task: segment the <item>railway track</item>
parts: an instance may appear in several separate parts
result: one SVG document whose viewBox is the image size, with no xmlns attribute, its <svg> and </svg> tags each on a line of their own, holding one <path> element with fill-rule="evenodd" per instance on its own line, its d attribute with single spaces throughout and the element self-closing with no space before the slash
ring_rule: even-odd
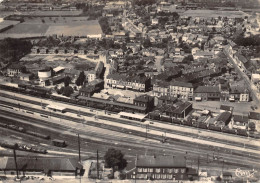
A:
<svg viewBox="0 0 260 183">
<path fill-rule="evenodd" d="M 113 138 L 108 136 L 105 131 L 103 134 L 98 134 L 95 132 L 88 132 L 88 135 L 92 137 L 93 136 L 97 136 L 101 139 L 105 139 L 108 141 L 106 142 L 102 141 L 98 142 L 101 145 L 111 146 L 115 146 L 115 141 L 118 142 L 118 148 L 122 148 L 126 149 L 133 148 L 133 146 L 138 149 L 149 148 L 165 154 L 167 151 L 170 152 L 181 153 L 181 154 L 185 153 L 186 149 L 185 150 L 183 146 L 180 146 L 172 144 L 149 143 L 141 141 L 133 141 L 135 142 L 129 144 L 129 139 L 118 138 L 117 136 Z M 241 156 L 233 155 L 235 154 L 229 155 L 225 153 L 218 153 L 218 155 L 226 158 L 227 159 L 225 163 L 225 164 L 236 165 L 243 162 L 245 164 L 248 162 L 255 163 L 255 158 L 251 157 L 246 159 L 246 162 L 242 161 L 238 163 L 238 159 L 242 160 L 241 159 Z M 194 149 L 191 154 L 190 150 L 188 155 L 192 158 L 197 158 L 199 155 L 202 160 L 206 161 L 209 151 L 204 151 L 204 152 L 200 149 Z M 76 141 L 76 136 L 67 136 L 61 135 L 60 137 L 64 138 L 64 140 L 72 141 Z M 84 142 L 93 143 L 97 143 L 97 142 L 91 141 L 83 136 L 82 138 Z M 75 144 L 69 144 L 70 148 L 77 149 L 77 145 Z M 145 151 L 141 149 L 140 154 L 141 154 Z M 51 125 L 47 124 L 45 124 L 49 126 Z M 13 115 L 16 116 L 17 118 L 17 115 Z M 83 149 L 85 149 L 84 146 Z M 106 143 L 109 142 L 111 143 Z M 88 149 L 90 148 L 85 148 Z M 260 167 L 260 162 L 259 164 Z"/>
<path fill-rule="evenodd" d="M 245 147 L 251 149 L 258 150 L 259 148 L 255 146 L 252 145 L 225 140 L 224 141 L 217 138 L 200 136 L 199 138 L 205 140 L 215 142 L 220 142 L 229 145 L 235 145 L 238 147 Z M 186 132 L 182 132 L 177 130 L 156 127 L 149 125 L 150 130 L 151 129 L 156 130 L 168 133 L 172 133 L 189 137 L 196 138 L 198 137 L 198 134 L 194 134 Z M 62 115 L 56 113 L 30 108 L 27 109 L 29 110 L 33 110 L 38 113 L 43 113 L 44 115 L 57 117 L 57 118 L 69 120 L 76 122 L 80 120 L 79 119 L 71 117 L 66 117 Z M 106 116 L 99 116 L 100 119 L 107 120 L 124 124 L 135 126 L 140 126 L 140 123 L 133 121 L 130 122 L 122 119 L 118 119 Z M 26 99 L 21 99 L 21 101 L 34 104 L 37 105 L 42 105 L 42 103 Z M 92 117 L 95 115 L 94 114 L 82 111 L 81 112 L 80 110 L 80 115 L 88 117 Z M 79 111 L 72 109 L 67 108 L 66 111 L 71 113 L 78 114 L 79 112 Z M 202 131 L 204 130 L 192 127 L 185 127 L 186 128 L 194 129 Z M 224 134 L 233 137 L 239 137 L 236 135 L 228 134 Z M 224 133 L 218 132 L 214 132 L 217 133 L 223 134 Z M 162 122 L 156 121 L 156 123 L 160 123 Z M 20 99 L 21 98 L 15 97 L 16 98 Z M 79 121 L 82 123 L 84 121 Z M 176 124 L 172 124 L 170 125 L 174 125 Z M 15 108 L 15 103 L 14 106 Z M 46 105 L 48 104 L 43 104 Z"/>
</svg>

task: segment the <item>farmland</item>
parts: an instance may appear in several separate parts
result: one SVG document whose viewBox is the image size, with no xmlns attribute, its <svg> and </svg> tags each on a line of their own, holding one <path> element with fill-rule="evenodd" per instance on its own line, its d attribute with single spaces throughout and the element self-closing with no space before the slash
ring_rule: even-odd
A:
<svg viewBox="0 0 260 183">
<path fill-rule="evenodd" d="M 12 28 L 2 33 L 2 36 L 6 36 L 11 37 L 14 35 L 20 37 L 25 37 L 29 35 L 40 36 L 47 36 L 57 34 L 57 35 L 72 36 L 79 36 L 83 37 L 87 36 L 100 35 L 103 33 L 97 20 L 87 20 L 88 17 L 37 17 L 33 18 L 31 17 L 27 17 L 24 22 L 16 25 Z"/>
<path fill-rule="evenodd" d="M 218 18 L 219 16 L 223 17 L 236 18 L 242 18 L 246 16 L 248 16 L 249 15 L 241 11 L 227 11 L 211 10 L 188 10 L 181 14 L 182 16 L 193 17 L 201 17 Z"/>
</svg>

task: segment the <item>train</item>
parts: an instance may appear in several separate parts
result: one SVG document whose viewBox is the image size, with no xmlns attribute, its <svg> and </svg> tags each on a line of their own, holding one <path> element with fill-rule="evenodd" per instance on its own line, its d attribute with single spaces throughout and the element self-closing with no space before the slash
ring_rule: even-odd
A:
<svg viewBox="0 0 260 183">
<path fill-rule="evenodd" d="M 240 129 L 231 129 L 226 126 L 222 128 L 213 124 L 208 125 L 204 123 L 195 121 L 191 120 L 193 119 L 182 120 L 175 118 L 167 116 L 159 115 L 161 114 L 156 114 L 152 112 L 151 111 L 148 115 L 148 118 L 153 120 L 157 120 L 164 123 L 178 124 L 182 125 L 196 127 L 194 128 L 206 129 L 214 131 L 216 131 L 231 134 L 248 137 L 255 137 L 251 134 L 247 132 L 249 131 L 246 130 Z"/>
<path fill-rule="evenodd" d="M 24 144 L 10 143 L 4 142 L 0 142 L 0 146 L 4 148 L 14 149 L 23 151 L 27 151 L 35 153 L 47 154 L 48 153 L 46 149 L 42 149 L 37 147 Z"/>
<path fill-rule="evenodd" d="M 24 129 L 25 128 L 14 125 L 10 124 L 9 125 L 4 123 L 0 123 L 0 127 L 6 128 L 9 129 L 23 133 L 37 137 L 42 138 L 48 140 L 50 139 L 50 136 L 48 135 L 43 134 L 39 133 Z"/>
</svg>

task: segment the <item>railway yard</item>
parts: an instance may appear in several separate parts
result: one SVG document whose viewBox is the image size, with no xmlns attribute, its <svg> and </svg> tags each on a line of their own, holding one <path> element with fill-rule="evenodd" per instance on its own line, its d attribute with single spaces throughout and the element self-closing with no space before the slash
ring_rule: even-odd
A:
<svg viewBox="0 0 260 183">
<path fill-rule="evenodd" d="M 136 154 L 145 154 L 149 155 L 158 154 L 164 155 L 181 154 L 186 154 L 188 167 L 210 168 L 216 171 L 233 171 L 238 167 L 249 169 L 259 170 L 260 166 L 259 139 L 250 137 L 246 137 L 214 131 L 175 124 L 165 123 L 145 118 L 146 122 L 141 122 L 133 120 L 123 119 L 116 114 L 103 111 L 66 103 L 49 99 L 41 99 L 30 96 L 3 90 L 0 93 L 0 122 L 7 125 L 0 125 L 0 131 L 2 136 L 1 149 L 0 155 L 12 156 L 12 150 L 4 145 L 8 140 L 9 145 L 16 144 L 21 148 L 17 153 L 22 156 L 37 156 L 58 157 L 62 156 L 77 157 L 78 153 L 77 135 L 80 134 L 82 158 L 87 159 L 94 159 L 96 150 L 103 156 L 106 151 L 109 147 L 115 147 L 121 150 L 126 156 L 129 162 L 134 159 Z M 68 147 L 57 147 L 52 144 L 52 139 L 60 139 L 66 141 Z M 48 110 L 47 105 L 58 106 L 65 109 L 63 112 Z M 51 139 L 41 137 L 34 134 L 43 134 Z M 34 151 L 38 149 L 42 152 Z"/>
</svg>

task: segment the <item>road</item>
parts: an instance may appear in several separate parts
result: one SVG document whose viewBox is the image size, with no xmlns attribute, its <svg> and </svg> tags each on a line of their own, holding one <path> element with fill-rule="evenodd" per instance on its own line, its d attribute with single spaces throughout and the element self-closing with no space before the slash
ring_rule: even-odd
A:
<svg viewBox="0 0 260 183">
<path fill-rule="evenodd" d="M 260 99 L 258 95 L 256 87 L 252 84 L 248 77 L 241 69 L 242 68 L 239 68 L 234 59 L 227 51 L 224 51 L 225 55 L 230 59 L 228 59 L 231 64 L 234 65 L 234 66 L 238 72 L 239 74 L 243 79 L 247 85 L 247 88 L 250 89 L 253 100 L 259 104 L 260 103 Z M 223 49 L 226 50 L 226 49 L 227 48 Z"/>
</svg>

